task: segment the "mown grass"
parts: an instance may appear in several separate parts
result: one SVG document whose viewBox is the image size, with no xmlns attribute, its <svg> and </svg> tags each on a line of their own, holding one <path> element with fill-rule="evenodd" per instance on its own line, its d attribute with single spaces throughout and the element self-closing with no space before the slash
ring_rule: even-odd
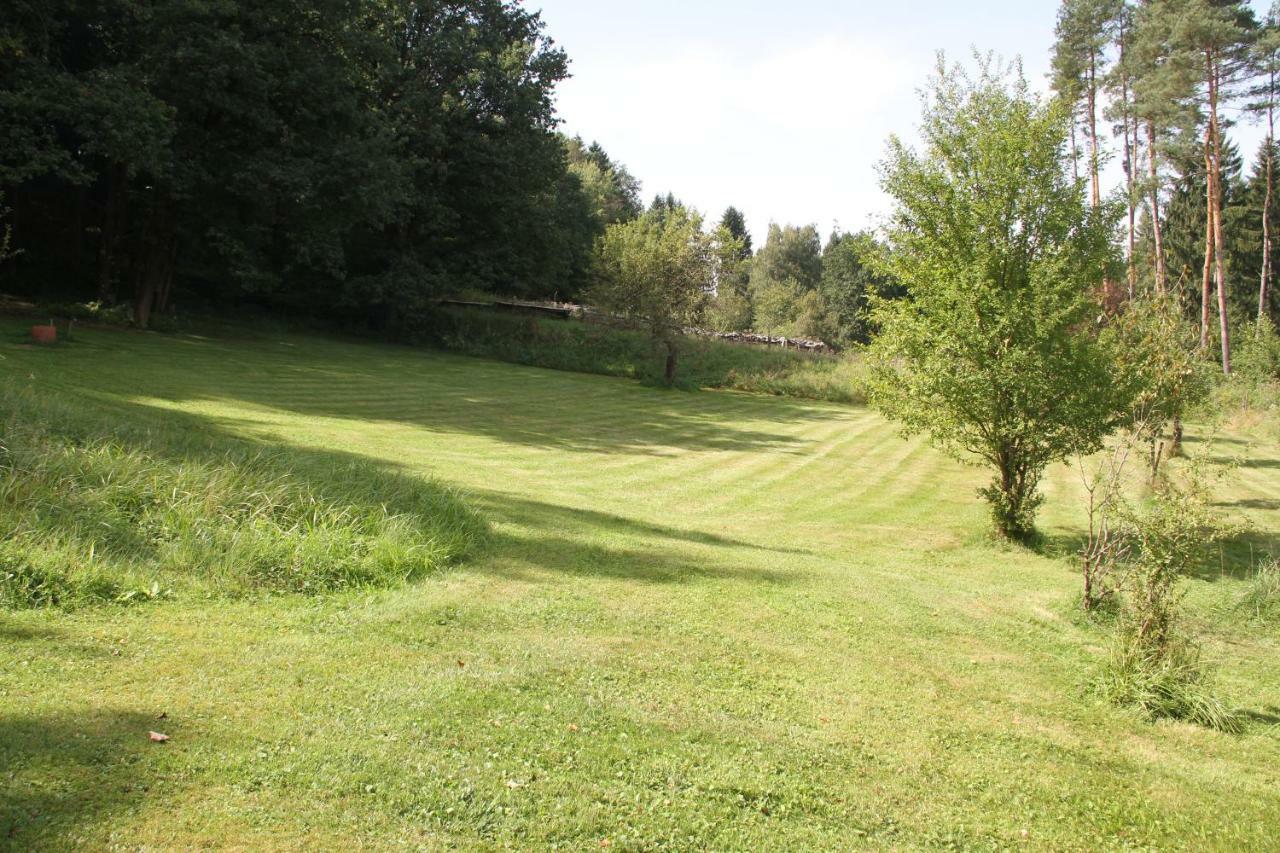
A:
<svg viewBox="0 0 1280 853">
<path fill-rule="evenodd" d="M 1280 821 L 1280 637 L 1273 628 L 1224 617 L 1253 579 L 1249 564 L 1232 549 L 1189 581 L 1188 600 L 1223 697 L 1245 722 L 1239 735 L 1146 718 L 1096 697 L 1091 688 L 1107 654 L 1108 630 L 1074 615 L 1078 580 L 1070 560 L 991 544 L 976 489 L 984 475 L 951 463 L 862 408 L 733 393 L 672 393 L 626 381 L 397 348 L 284 336 L 234 340 L 85 331 L 74 344 L 42 351 L 0 347 L 0 368 L 25 390 L 122 429 L 122 443 L 141 449 L 132 428 L 178 430 L 211 445 L 276 449 L 310 488 L 325 495 L 349 464 L 395 483 L 452 483 L 492 525 L 486 544 L 458 567 L 406 585 L 310 595 L 219 597 L 183 593 L 153 606 L 0 611 L 0 839 L 18 849 L 228 847 L 286 849 L 416 848 L 703 849 L 1269 849 Z M 1225 442 L 1247 458 L 1220 502 L 1254 521 L 1249 550 L 1261 555 L 1280 529 L 1280 448 L 1236 431 Z M 1080 536 L 1079 483 L 1065 467 L 1048 477 L 1044 553 L 1067 553 Z M 163 746 L 146 740 L 150 728 L 172 736 Z"/>
<path fill-rule="evenodd" d="M 479 309 L 453 308 L 441 310 L 428 339 L 459 353 L 560 370 L 631 378 L 654 385 L 664 382 L 665 353 L 644 333 L 581 321 L 517 315 Z M 866 371 L 858 353 L 832 355 L 739 344 L 694 336 L 686 337 L 680 352 L 676 385 L 685 388 L 717 388 L 844 403 L 860 403 L 866 400 Z"/>
</svg>

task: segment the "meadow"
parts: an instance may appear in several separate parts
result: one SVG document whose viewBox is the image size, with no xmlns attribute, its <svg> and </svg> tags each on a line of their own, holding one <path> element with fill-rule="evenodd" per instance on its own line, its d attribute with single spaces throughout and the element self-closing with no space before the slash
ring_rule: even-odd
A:
<svg viewBox="0 0 1280 853">
<path fill-rule="evenodd" d="M 1105 702 L 1094 690 L 1109 626 L 1079 617 L 1074 552 L 1082 532 L 1079 478 L 1064 465 L 1048 478 L 1042 547 L 1032 550 L 993 543 L 976 490 L 984 474 L 948 460 L 864 407 L 726 391 L 667 391 L 638 382 L 415 349 L 289 334 L 171 335 L 87 329 L 52 349 L 21 347 L 19 323 L 0 322 L 7 489 L 0 497 L 12 577 L 39 569 L 61 597 L 28 580 L 0 606 L 0 845 L 15 849 L 128 848 L 795 849 L 1275 849 L 1280 816 L 1280 627 L 1240 609 L 1253 569 L 1280 533 L 1280 446 L 1271 420 L 1234 418 L 1218 437 L 1215 453 L 1240 464 L 1222 484 L 1220 505 L 1252 526 L 1190 581 L 1187 598 L 1223 696 L 1246 720 L 1239 735 L 1147 718 Z M 293 539 L 281 573 L 251 570 L 279 531 Z M 1190 424 L 1188 447 L 1204 446 L 1206 428 Z M 61 493 L 79 496 L 62 516 L 51 510 Z"/>
</svg>

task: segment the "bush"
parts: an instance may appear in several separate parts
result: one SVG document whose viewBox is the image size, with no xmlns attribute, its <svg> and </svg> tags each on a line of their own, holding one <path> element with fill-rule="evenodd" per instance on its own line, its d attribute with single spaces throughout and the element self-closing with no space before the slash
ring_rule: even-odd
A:
<svg viewBox="0 0 1280 853">
<path fill-rule="evenodd" d="M 1273 323 L 1268 318 L 1262 317 L 1249 326 L 1237 344 L 1233 357 L 1233 371 L 1241 378 L 1257 382 L 1266 382 L 1280 380 L 1280 337 Z"/>
<path fill-rule="evenodd" d="M 270 450 L 224 439 L 200 444 L 188 431 L 163 421 L 150 431 L 129 431 L 110 421 L 94 421 L 78 410 L 5 387 L 0 396 L 0 604 L 11 607 L 74 606 L 78 604 L 158 598 L 175 588 L 199 588 L 231 595 L 260 590 L 309 593 L 397 584 L 427 575 L 463 555 L 483 533 L 483 522 L 450 491 L 428 481 L 384 473 L 365 461 L 328 460 L 322 470 L 297 464 L 300 451 Z"/>
<path fill-rule="evenodd" d="M 1220 523 L 1211 506 L 1209 489 L 1202 474 L 1204 459 L 1195 459 L 1180 484 L 1166 478 L 1156 484 L 1150 505 L 1140 511 L 1128 511 L 1126 522 L 1133 555 L 1126 580 L 1124 604 L 1104 678 L 1104 692 L 1116 703 L 1138 707 L 1153 717 L 1174 718 L 1229 731 L 1239 728 L 1239 720 L 1213 695 L 1210 674 L 1202 664 L 1197 644 L 1185 632 L 1181 617 L 1182 581 L 1210 544 L 1227 536 L 1230 529 Z"/>
</svg>

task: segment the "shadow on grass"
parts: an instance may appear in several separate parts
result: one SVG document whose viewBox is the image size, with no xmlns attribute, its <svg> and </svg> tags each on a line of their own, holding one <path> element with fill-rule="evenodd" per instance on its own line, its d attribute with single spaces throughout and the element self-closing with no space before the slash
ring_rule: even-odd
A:
<svg viewBox="0 0 1280 853">
<path fill-rule="evenodd" d="M 1261 564 L 1280 554 L 1280 534 L 1264 531 L 1248 530 L 1212 547 L 1190 569 L 1187 575 L 1198 580 L 1212 582 L 1225 579 L 1236 580 L 1247 580 L 1253 577 Z M 1069 561 L 1070 570 L 1080 572 L 1080 557 L 1088 536 L 1082 531 L 1059 530 L 1052 533 L 1044 534 L 1033 550 L 1042 556 Z M 1221 506 L 1244 505 L 1247 501 L 1236 504 L 1215 504 Z"/>
<path fill-rule="evenodd" d="M 484 561 L 483 570 L 509 571 L 518 565 L 560 573 L 634 579 L 646 583 L 679 583 L 706 576 L 781 583 L 796 575 L 743 565 L 743 552 L 787 554 L 803 553 L 614 514 L 557 505 L 495 491 L 477 491 L 458 496 L 491 524 L 470 556 L 480 551 L 500 559 Z M 239 436 L 221 419 L 116 400 L 95 412 L 82 406 L 64 427 L 78 440 L 110 435 L 115 443 L 167 463 L 217 465 L 229 460 L 253 459 L 256 466 L 272 473 L 270 479 L 285 478 L 324 505 L 342 506 L 357 518 L 376 509 L 429 526 L 415 497 L 422 489 L 437 487 L 398 463 L 345 451 L 302 447 Z M 47 508 L 33 525 L 40 535 L 86 552 L 95 545 L 122 565 L 150 560 L 156 553 L 155 543 L 133 541 L 142 534 L 128 517 L 112 517 L 120 535 L 105 543 L 96 524 L 85 524 L 86 514 L 71 506 Z M 185 579 L 174 572 L 160 582 L 183 584 Z M 111 505 L 91 517 L 115 511 Z"/>
<path fill-rule="evenodd" d="M 134 712 L 92 711 L 54 716 L 0 713 L 0 816 L 0 848 L 19 850 L 74 846 L 67 834 L 84 832 L 86 827 L 115 813 L 129 808 L 146 796 L 149 776 L 145 751 L 166 748 L 149 742 L 147 733 L 155 724 L 153 717 Z"/>
<path fill-rule="evenodd" d="M 1280 724 L 1280 706 L 1271 705 L 1259 710 L 1242 710 L 1237 712 L 1248 721 L 1267 725 L 1273 725 Z"/>
<path fill-rule="evenodd" d="M 598 511 L 561 506 L 495 491 L 477 492 L 473 490 L 470 494 L 481 508 L 486 510 L 490 519 L 549 530 L 593 532 L 606 532 L 692 544 L 747 549 L 785 554 L 812 555 L 812 550 L 761 545 L 702 531 L 682 529 Z"/>
<path fill-rule="evenodd" d="M 756 552 L 807 553 L 790 549 L 777 549 L 697 531 L 691 531 L 594 511 L 576 509 L 492 492 L 475 495 L 478 504 L 497 526 L 491 538 L 491 553 L 498 559 L 483 569 L 509 574 L 524 574 L 522 568 L 562 574 L 617 578 L 649 583 L 679 583 L 701 578 L 721 578 L 773 584 L 797 581 L 799 573 L 743 565 L 733 559 L 734 555 L 720 552 L 744 549 Z"/>
</svg>

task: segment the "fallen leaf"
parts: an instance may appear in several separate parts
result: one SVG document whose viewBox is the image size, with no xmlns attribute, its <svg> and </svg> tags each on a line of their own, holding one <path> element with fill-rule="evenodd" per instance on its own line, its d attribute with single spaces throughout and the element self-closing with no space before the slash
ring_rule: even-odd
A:
<svg viewBox="0 0 1280 853">
<path fill-rule="evenodd" d="M 462 659 L 458 659 L 457 662 L 458 667 L 461 668 L 465 667 L 465 663 Z"/>
<path fill-rule="evenodd" d="M 152 742 L 163 743 L 169 741 L 171 737 L 166 734 L 154 731 L 149 731 L 149 738 Z"/>
<path fill-rule="evenodd" d="M 580 728 L 575 724 L 568 724 L 568 730 L 571 732 L 577 732 Z"/>
<path fill-rule="evenodd" d="M 157 720 L 163 720 L 167 719 L 167 712 L 162 710 L 157 716 Z"/>
</svg>

